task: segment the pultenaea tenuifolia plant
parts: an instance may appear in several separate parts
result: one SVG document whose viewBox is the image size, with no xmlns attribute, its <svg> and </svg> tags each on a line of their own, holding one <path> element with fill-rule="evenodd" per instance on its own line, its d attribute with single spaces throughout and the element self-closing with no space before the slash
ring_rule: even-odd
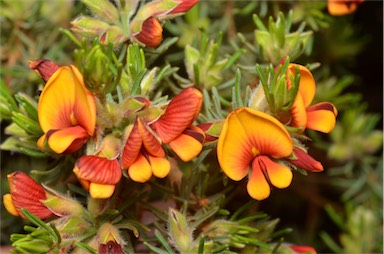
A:
<svg viewBox="0 0 384 254">
<path fill-rule="evenodd" d="M 315 35 L 294 11 L 310 7 L 299 1 L 290 3 L 278 13 L 280 5 L 274 2 L 171 0 L 138 1 L 126 0 L 84 0 L 74 6 L 80 9 L 61 31 L 76 48 L 67 55 L 73 56 L 71 62 L 47 59 L 42 56 L 26 60 L 30 74 L 40 78 L 36 94 L 30 95 L 18 91 L 13 95 L 6 83 L 1 83 L 0 107 L 3 120 L 10 123 L 4 130 L 8 137 L 1 145 L 1 149 L 24 155 L 43 164 L 37 168 L 14 168 L 6 174 L 10 192 L 3 196 L 4 206 L 10 214 L 32 222 L 33 226 L 25 226 L 26 234 L 11 234 L 13 253 L 212 253 L 216 252 L 257 253 L 315 253 L 320 245 L 313 242 L 288 238 L 291 229 L 278 229 L 278 219 L 273 219 L 263 212 L 264 199 L 273 202 L 283 194 L 291 200 L 300 200 L 296 194 L 304 191 L 294 186 L 311 174 L 310 179 L 319 179 L 328 169 L 324 153 L 317 154 L 314 147 L 325 144 L 335 151 L 343 144 L 337 119 L 343 105 L 335 98 L 318 95 L 322 82 L 316 75 L 319 59 L 309 60 Z M 362 1 L 330 1 L 311 7 L 319 20 L 331 20 L 331 16 L 353 13 Z M 340 160 L 340 152 L 329 155 Z M 325 139 L 335 139 L 331 147 Z M 353 235 L 343 235 L 344 239 L 353 239 Z"/>
</svg>

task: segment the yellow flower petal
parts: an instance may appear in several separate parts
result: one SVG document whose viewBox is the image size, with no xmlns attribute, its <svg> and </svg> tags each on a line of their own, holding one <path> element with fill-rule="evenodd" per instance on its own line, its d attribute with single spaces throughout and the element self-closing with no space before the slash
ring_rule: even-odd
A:
<svg viewBox="0 0 384 254">
<path fill-rule="evenodd" d="M 264 173 L 265 171 L 268 176 L 268 179 L 272 185 L 273 185 L 278 188 L 284 188 L 288 187 L 291 183 L 292 182 L 293 174 L 291 170 L 286 166 L 277 163 L 272 161 L 268 156 L 259 156 L 254 160 L 257 160 L 261 167 Z"/>
<path fill-rule="evenodd" d="M 297 67 L 299 67 L 300 79 L 299 85 L 299 89 L 298 93 L 300 93 L 302 97 L 304 104 L 305 107 L 309 106 L 311 103 L 315 95 L 316 89 L 316 84 L 314 79 L 310 71 L 305 67 L 301 65 L 297 64 L 289 64 L 289 70 L 292 76 L 294 74 Z"/>
<path fill-rule="evenodd" d="M 143 183 L 147 181 L 151 178 L 152 174 L 152 170 L 150 165 L 146 158 L 141 154 L 139 154 L 136 160 L 128 169 L 128 174 L 129 176 L 133 181 Z"/>
<path fill-rule="evenodd" d="M 330 131 L 334 129 L 336 122 L 337 109 L 330 103 L 324 102 L 322 103 L 316 104 L 307 108 L 307 117 L 308 119 L 307 124 L 307 128 L 325 133 L 329 133 Z"/>
<path fill-rule="evenodd" d="M 250 173 L 249 178 L 247 185 L 247 191 L 250 196 L 254 199 L 258 200 L 262 200 L 268 198 L 270 194 L 270 187 L 263 173 L 259 163 L 257 160 L 254 160 L 252 164 L 252 169 Z"/>
<path fill-rule="evenodd" d="M 75 98 L 73 112 L 77 122 L 86 129 L 89 135 L 92 136 L 94 132 L 96 123 L 96 104 L 94 96 L 85 86 L 83 80 L 82 74 L 79 71 L 75 66 L 71 65 L 70 70 L 72 71 L 75 89 Z"/>
<path fill-rule="evenodd" d="M 50 130 L 60 129 L 72 126 L 72 123 L 70 117 L 73 112 L 73 108 L 75 101 L 75 82 L 73 74 L 69 67 L 65 66 L 60 68 L 50 77 L 41 94 L 38 105 L 38 116 L 40 125 L 43 131 L 47 132 Z"/>
<path fill-rule="evenodd" d="M 171 167 L 170 162 L 166 159 L 165 158 L 149 156 L 149 161 L 154 175 L 159 178 L 163 178 L 167 176 L 169 174 Z"/>
<path fill-rule="evenodd" d="M 90 183 L 89 190 L 90 195 L 95 199 L 103 199 L 110 198 L 113 194 L 115 189 L 115 185 L 111 185 L 94 183 Z"/>
<path fill-rule="evenodd" d="M 194 138 L 190 136 L 185 134 L 181 134 L 175 139 L 169 143 L 169 144 L 171 148 L 182 160 L 186 162 L 191 160 L 197 156 L 201 151 L 203 146 L 202 145 L 199 141 Z"/>
<path fill-rule="evenodd" d="M 328 0 L 328 6 L 327 4 L 329 14 L 337 16 L 349 14 L 355 11 L 360 3 L 364 1 L 365 0 Z"/>
<path fill-rule="evenodd" d="M 14 216 L 19 216 L 18 212 L 17 212 L 16 208 L 13 203 L 11 194 L 8 193 L 3 196 L 3 203 L 7 211 Z"/>
<path fill-rule="evenodd" d="M 291 116 L 292 117 L 291 121 L 292 122 L 288 125 L 296 127 L 300 127 L 302 128 L 301 132 L 304 132 L 306 128 L 307 122 L 307 115 L 306 108 L 303 101 L 301 94 L 298 93 L 292 106 L 290 110 Z"/>
<path fill-rule="evenodd" d="M 48 132 L 47 136 L 48 140 L 48 144 L 50 148 L 54 151 L 59 154 L 64 153 L 71 153 L 81 148 L 88 140 L 89 136 L 85 129 L 82 126 L 78 125 L 76 126 L 58 130 L 53 132 Z"/>
<path fill-rule="evenodd" d="M 277 158 L 287 157 L 292 153 L 293 145 L 289 134 L 281 123 L 273 117 L 262 112 L 248 108 L 238 108 L 229 115 L 226 120 L 219 138 L 217 148 L 218 159 L 221 167 L 225 174 L 230 178 L 234 180 L 240 180 L 247 175 L 251 161 L 259 154 L 265 154 Z"/>
<path fill-rule="evenodd" d="M 96 107 L 93 95 L 85 87 L 83 83 L 82 77 L 78 70 L 73 66 L 62 66 L 50 77 L 40 96 L 38 107 L 38 114 L 40 126 L 45 133 L 51 130 L 61 129 L 80 124 L 85 128 L 89 135 L 93 135 L 96 121 Z"/>
</svg>

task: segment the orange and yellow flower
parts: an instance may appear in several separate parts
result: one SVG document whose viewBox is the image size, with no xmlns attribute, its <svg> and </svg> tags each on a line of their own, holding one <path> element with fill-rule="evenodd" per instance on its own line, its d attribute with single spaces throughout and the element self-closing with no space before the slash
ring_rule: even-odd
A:
<svg viewBox="0 0 384 254">
<path fill-rule="evenodd" d="M 339 16 L 349 14 L 354 12 L 360 4 L 364 2 L 364 0 L 328 0 L 328 5 L 327 3 L 328 11 L 331 15 Z"/>
<path fill-rule="evenodd" d="M 248 175 L 247 191 L 251 197 L 258 200 L 262 200 L 266 198 L 270 195 L 270 184 L 278 188 L 285 188 L 289 186 L 292 180 L 293 176 L 291 169 L 283 164 L 278 163 L 279 159 L 287 157 L 293 152 L 293 146 L 291 138 L 289 134 L 282 124 L 275 118 L 265 113 L 248 108 L 243 107 L 232 111 L 226 119 L 217 144 L 217 152 L 218 160 L 223 171 L 227 176 L 233 180 L 238 181 Z"/>
<path fill-rule="evenodd" d="M 61 67 L 55 71 L 53 75 L 49 78 L 40 96 L 38 107 L 38 116 L 39 122 L 44 134 L 38 141 L 38 145 L 41 150 L 44 146 L 46 141 L 49 147 L 55 152 L 59 154 L 66 153 L 72 153 L 81 148 L 94 133 L 96 121 L 96 108 L 95 99 L 92 93 L 85 87 L 82 76 L 76 67 L 71 65 Z"/>
<path fill-rule="evenodd" d="M 10 193 L 3 196 L 3 201 L 4 205 L 8 212 L 15 216 L 19 216 L 25 219 L 25 217 L 21 212 L 22 207 L 27 210 L 39 218 L 44 219 L 52 216 L 54 214 L 41 202 L 47 199 L 47 194 L 43 187 L 22 171 L 17 171 L 12 173 L 7 176 L 10 188 Z"/>
<path fill-rule="evenodd" d="M 165 152 L 161 144 L 168 144 L 175 153 L 184 161 L 189 161 L 198 155 L 202 149 L 205 136 L 203 131 L 199 128 L 192 125 L 200 111 L 202 102 L 202 95 L 197 89 L 191 88 L 187 88 L 171 100 L 164 112 L 159 118 L 152 122 L 148 122 L 143 118 L 139 116 L 136 120 L 134 124 L 127 129 L 127 136 L 122 157 L 122 162 L 123 168 L 128 169 L 128 174 L 133 181 L 140 182 L 145 182 L 151 178 L 152 174 L 159 178 L 167 176 L 170 170 L 170 163 L 165 157 Z"/>
<path fill-rule="evenodd" d="M 325 133 L 329 133 L 335 126 L 336 122 L 337 110 L 334 105 L 328 102 L 322 102 L 314 105 L 310 105 L 315 95 L 316 87 L 315 81 L 310 71 L 304 66 L 296 64 L 289 64 L 287 76 L 288 90 L 290 87 L 290 82 L 289 77 L 295 72 L 296 68 L 299 68 L 300 76 L 299 89 L 294 102 L 290 110 L 291 116 L 291 121 L 288 125 L 295 127 L 301 127 L 301 133 L 307 128 Z"/>
</svg>

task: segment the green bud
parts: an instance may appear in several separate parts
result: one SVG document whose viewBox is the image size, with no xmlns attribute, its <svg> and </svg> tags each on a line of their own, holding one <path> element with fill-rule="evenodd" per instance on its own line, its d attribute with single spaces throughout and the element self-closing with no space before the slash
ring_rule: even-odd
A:
<svg viewBox="0 0 384 254">
<path fill-rule="evenodd" d="M 82 35 L 86 37 L 93 38 L 95 38 L 100 36 L 111 26 L 107 23 L 102 21 L 95 18 L 87 17 L 79 17 L 77 18 L 71 22 L 72 25 L 71 30 Z"/>
<path fill-rule="evenodd" d="M 61 223 L 56 223 L 56 226 L 58 230 L 61 234 L 69 234 L 73 236 L 75 235 L 79 235 L 87 231 L 90 226 L 91 226 L 87 221 L 82 218 L 78 217 L 70 217 L 69 219 L 65 218 L 65 220 L 60 222 Z"/>
<path fill-rule="evenodd" d="M 94 13 L 96 17 L 98 17 L 104 21 L 109 22 L 113 24 L 118 24 L 119 22 L 119 14 L 117 9 L 116 8 L 110 1 L 106 0 L 82 0 L 83 3 Z"/>
<path fill-rule="evenodd" d="M 141 81 L 140 86 L 141 90 L 141 94 L 147 94 L 151 91 L 152 91 L 154 83 L 154 79 L 158 69 L 157 67 L 154 68 L 148 72 Z"/>
<path fill-rule="evenodd" d="M 122 43 L 128 40 L 129 36 L 130 35 L 128 30 L 124 31 L 118 26 L 110 26 L 100 37 L 100 41 L 106 44 L 111 43 L 114 45 L 117 45 Z"/>
<path fill-rule="evenodd" d="M 55 193 L 55 195 L 54 195 L 47 193 L 47 199 L 40 202 L 50 209 L 53 213 L 61 217 L 64 216 L 68 215 L 72 216 L 83 217 L 87 216 L 84 208 L 81 204 L 74 200 Z"/>
<path fill-rule="evenodd" d="M 12 112 L 12 121 L 15 123 L 29 134 L 40 137 L 43 133 L 38 122 L 33 120 L 21 113 L 17 112 Z"/>
<path fill-rule="evenodd" d="M 37 102 L 27 95 L 22 93 L 19 93 L 15 95 L 15 98 L 19 104 L 24 110 L 28 117 L 35 121 L 38 121 Z"/>
<path fill-rule="evenodd" d="M 200 57 L 200 52 L 196 49 L 189 45 L 188 44 L 185 48 L 185 63 L 187 72 L 190 78 L 194 80 L 195 79 L 194 74 L 194 65 L 197 64 Z"/>
<path fill-rule="evenodd" d="M 182 253 L 190 253 L 193 248 L 194 248 L 195 244 L 193 240 L 193 233 L 194 229 L 189 226 L 187 220 L 185 216 L 179 212 L 171 208 L 169 211 L 168 222 L 168 234 L 172 242 L 176 249 Z"/>
</svg>

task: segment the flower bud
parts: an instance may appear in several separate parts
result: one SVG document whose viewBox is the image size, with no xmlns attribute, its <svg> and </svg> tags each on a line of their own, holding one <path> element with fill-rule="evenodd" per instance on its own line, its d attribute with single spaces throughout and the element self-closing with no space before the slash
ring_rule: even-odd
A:
<svg viewBox="0 0 384 254">
<path fill-rule="evenodd" d="M 35 70 L 44 81 L 45 82 L 47 82 L 52 75 L 61 67 L 49 60 L 44 59 L 41 59 L 37 60 L 29 61 L 28 64 L 31 69 Z"/>
<path fill-rule="evenodd" d="M 182 214 L 174 209 L 170 209 L 168 219 L 168 233 L 171 240 L 177 250 L 181 253 L 190 253 L 194 246 L 193 235 L 193 230 L 188 224 L 186 217 Z"/>
<path fill-rule="evenodd" d="M 98 1 L 92 0 L 83 0 L 82 2 L 98 17 L 101 19 L 111 23 L 118 23 L 119 21 L 119 13 L 117 9 L 110 1 L 106 0 L 96 0 Z"/>
<path fill-rule="evenodd" d="M 99 229 L 97 234 L 97 238 L 99 243 L 99 246 L 98 253 L 124 253 L 122 249 L 122 244 L 123 246 L 124 242 L 117 228 L 110 223 L 104 223 Z"/>
<path fill-rule="evenodd" d="M 161 43 L 162 39 L 162 31 L 163 31 L 162 27 L 160 23 L 157 19 L 153 17 L 149 17 L 149 18 L 145 20 L 142 24 L 141 31 L 138 33 L 134 35 L 134 38 L 141 43 L 149 47 L 155 48 L 156 47 Z"/>
<path fill-rule="evenodd" d="M 17 171 L 7 175 L 10 188 L 10 194 L 7 194 L 3 197 L 4 205 L 8 212 L 15 216 L 19 216 L 25 219 L 25 216 L 21 212 L 22 207 L 27 210 L 39 218 L 44 219 L 52 216 L 54 214 L 41 202 L 47 199 L 47 194 L 43 187 L 22 171 Z"/>
<path fill-rule="evenodd" d="M 175 8 L 171 10 L 168 14 L 182 14 L 190 10 L 199 0 L 180 0 L 180 2 Z"/>
<path fill-rule="evenodd" d="M 95 18 L 87 17 L 79 17 L 77 18 L 71 22 L 72 25 L 71 30 L 84 36 L 87 37 L 93 38 L 98 37 L 104 33 L 110 26 L 108 23 L 102 21 Z"/>
<path fill-rule="evenodd" d="M 46 200 L 42 201 L 40 201 L 56 215 L 60 217 L 68 215 L 73 216 L 80 216 L 85 214 L 85 211 L 82 205 L 76 201 L 72 199 L 63 196 L 48 194 L 48 198 Z"/>
</svg>

